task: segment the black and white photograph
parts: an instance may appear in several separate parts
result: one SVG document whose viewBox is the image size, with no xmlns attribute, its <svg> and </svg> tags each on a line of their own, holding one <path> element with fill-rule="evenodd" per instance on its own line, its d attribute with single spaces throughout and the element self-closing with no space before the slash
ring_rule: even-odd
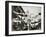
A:
<svg viewBox="0 0 46 37">
<path fill-rule="evenodd" d="M 41 29 L 41 7 L 29 6 L 12 6 L 12 31 L 23 31 L 28 30 L 26 31 L 31 30 L 37 30 Z"/>
<path fill-rule="evenodd" d="M 17 2 L 13 1 L 15 2 L 6 2 L 6 6 L 7 4 L 6 9 L 7 9 L 6 12 L 8 13 L 6 17 L 8 18 L 6 22 L 8 21 L 7 28 L 5 28 L 9 30 L 7 31 L 6 29 L 6 32 L 8 32 L 8 34 L 6 33 L 8 35 L 12 35 L 19 34 L 17 35 L 22 34 L 33 34 L 37 33 L 35 34 L 39 33 L 37 34 L 44 33 L 44 26 L 45 28 L 44 20 L 45 20 L 44 16 L 45 18 L 44 13 L 45 13 L 44 10 L 44 3 L 35 3 L 31 2 L 33 3 L 29 2 L 24 2 L 26 3 L 22 2 Z M 8 5 L 8 3 L 9 3 L 9 4 Z"/>
</svg>

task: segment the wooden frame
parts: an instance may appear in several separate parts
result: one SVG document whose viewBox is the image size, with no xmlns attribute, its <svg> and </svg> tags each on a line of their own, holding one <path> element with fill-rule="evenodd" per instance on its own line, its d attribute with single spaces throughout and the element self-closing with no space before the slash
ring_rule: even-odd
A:
<svg viewBox="0 0 46 37">
<path fill-rule="evenodd" d="M 26 2 L 14 1 L 5 1 L 5 35 L 8 36 L 13 36 L 24 35 L 29 35 L 40 34 L 45 34 L 45 3 L 41 3 L 33 2 Z M 44 23 L 44 28 L 42 33 L 31 33 L 19 34 L 9 34 L 9 3 L 14 3 L 12 4 L 17 3 L 22 4 L 20 3 L 25 4 L 38 4 L 39 6 L 39 4 L 44 6 L 43 9 L 44 14 L 43 17 L 44 18 L 43 21 L 44 19 L 43 25 Z"/>
</svg>

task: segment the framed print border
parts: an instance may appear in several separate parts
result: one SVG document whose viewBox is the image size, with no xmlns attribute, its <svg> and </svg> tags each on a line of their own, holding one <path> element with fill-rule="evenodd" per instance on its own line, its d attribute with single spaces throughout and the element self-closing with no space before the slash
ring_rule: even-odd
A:
<svg viewBox="0 0 46 37">
<path fill-rule="evenodd" d="M 5 1 L 5 36 L 13 36 L 24 35 L 29 35 L 40 34 L 45 34 L 45 3 L 41 3 L 35 2 L 24 2 L 20 1 L 22 2 L 18 1 Z M 20 34 L 13 34 L 9 35 L 9 3 L 21 3 L 32 4 L 39 4 L 44 6 L 44 17 L 43 15 L 44 19 L 43 18 L 44 21 L 44 29 L 42 33 L 32 33 Z"/>
</svg>

